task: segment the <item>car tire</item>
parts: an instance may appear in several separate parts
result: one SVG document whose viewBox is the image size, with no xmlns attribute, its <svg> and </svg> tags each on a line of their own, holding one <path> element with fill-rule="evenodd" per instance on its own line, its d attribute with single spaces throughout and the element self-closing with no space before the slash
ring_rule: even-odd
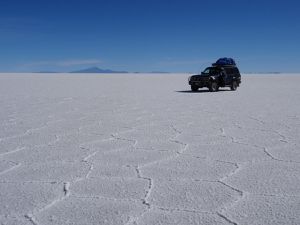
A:
<svg viewBox="0 0 300 225">
<path fill-rule="evenodd" d="M 217 83 L 213 81 L 213 82 L 210 83 L 209 87 L 209 91 L 213 92 L 217 92 L 219 89 L 219 87 Z"/>
<path fill-rule="evenodd" d="M 238 86 L 236 81 L 233 81 L 230 88 L 233 92 L 234 91 L 237 89 L 237 85 Z"/>
<path fill-rule="evenodd" d="M 196 86 L 191 86 L 191 91 L 195 92 L 198 91 L 199 88 Z"/>
</svg>

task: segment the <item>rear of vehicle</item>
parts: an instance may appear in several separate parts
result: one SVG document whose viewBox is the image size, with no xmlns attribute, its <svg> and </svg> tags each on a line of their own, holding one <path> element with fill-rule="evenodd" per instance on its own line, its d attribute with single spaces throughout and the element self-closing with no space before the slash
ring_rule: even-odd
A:
<svg viewBox="0 0 300 225">
<path fill-rule="evenodd" d="M 224 67 L 224 69 L 226 73 L 225 77 L 226 77 L 224 85 L 224 87 L 229 87 L 232 89 L 230 90 L 235 90 L 240 86 L 241 80 L 241 76 L 239 71 L 237 67 L 235 66 L 231 66 L 227 67 Z"/>
</svg>

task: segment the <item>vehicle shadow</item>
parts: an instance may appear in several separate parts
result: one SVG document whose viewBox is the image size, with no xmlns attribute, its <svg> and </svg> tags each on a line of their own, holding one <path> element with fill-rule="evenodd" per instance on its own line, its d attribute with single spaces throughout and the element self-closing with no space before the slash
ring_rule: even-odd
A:
<svg viewBox="0 0 300 225">
<path fill-rule="evenodd" d="M 176 91 L 174 92 L 181 93 L 186 93 L 193 94 L 208 93 L 217 93 L 215 92 L 211 92 L 207 89 L 203 89 L 205 90 L 192 91 L 190 90 Z M 218 93 L 219 92 L 223 92 L 230 91 L 232 90 L 226 89 L 219 89 Z"/>
</svg>

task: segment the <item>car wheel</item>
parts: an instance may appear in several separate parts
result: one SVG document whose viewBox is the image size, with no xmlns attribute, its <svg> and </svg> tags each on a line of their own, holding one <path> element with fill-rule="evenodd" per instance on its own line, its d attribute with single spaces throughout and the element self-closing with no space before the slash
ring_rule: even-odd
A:
<svg viewBox="0 0 300 225">
<path fill-rule="evenodd" d="M 236 81 L 233 81 L 230 88 L 231 88 L 232 91 L 235 91 L 237 89 L 237 85 L 238 86 Z"/>
<path fill-rule="evenodd" d="M 209 90 L 212 92 L 215 92 L 219 90 L 219 87 L 217 83 L 215 82 L 211 82 L 209 86 Z"/>
<path fill-rule="evenodd" d="M 196 86 L 191 86 L 191 90 L 194 92 L 198 91 L 199 88 Z"/>
</svg>

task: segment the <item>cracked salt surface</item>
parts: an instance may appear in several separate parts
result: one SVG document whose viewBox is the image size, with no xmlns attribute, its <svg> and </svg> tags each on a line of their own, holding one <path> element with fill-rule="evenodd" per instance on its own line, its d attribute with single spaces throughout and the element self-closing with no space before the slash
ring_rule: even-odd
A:
<svg viewBox="0 0 300 225">
<path fill-rule="evenodd" d="M 34 211 L 40 208 L 44 207 L 63 195 L 62 191 L 63 187 L 62 183 L 58 183 L 26 182 L 4 183 L 0 182 L 0 200 L 1 204 L 0 213 L 1 216 L 14 216 L 16 215 L 21 216 Z"/>
<path fill-rule="evenodd" d="M 32 225 L 32 222 L 23 216 L 11 216 L 13 217 L 7 216 L 0 216 L 0 218 L 1 224 L 10 225 Z"/>
<path fill-rule="evenodd" d="M 10 161 L 1 160 L 0 163 L 0 174 L 3 174 L 9 171 L 10 170 L 14 169 L 16 167 L 20 165 L 14 162 Z"/>
<path fill-rule="evenodd" d="M 300 216 L 300 198 L 298 197 L 259 196 L 258 196 L 249 195 L 245 198 L 238 202 L 235 206 L 228 210 L 224 214 L 230 218 L 238 224 L 251 225 L 271 224 L 278 225 L 286 224 L 297 225 L 299 224 Z"/>
<path fill-rule="evenodd" d="M 277 146 L 278 147 L 269 148 L 268 151 L 275 157 L 280 160 L 285 161 L 296 162 L 300 163 L 300 146 L 288 144 L 283 147 L 281 147 L 281 148 Z"/>
<path fill-rule="evenodd" d="M 11 181 L 15 182 L 20 181 L 43 181 L 41 182 L 50 181 L 48 182 L 55 181 L 72 181 L 84 176 L 88 172 L 89 166 L 86 162 L 65 162 L 53 161 L 55 162 L 31 163 L 21 164 L 18 168 L 9 171 L 1 176 L 0 177 L 0 182 L 2 181 L 6 182 Z"/>
<path fill-rule="evenodd" d="M 169 179 L 173 180 L 180 179 L 209 180 L 217 180 L 221 178 L 227 174 L 230 173 L 236 169 L 235 165 L 229 163 L 217 161 L 202 159 L 204 158 L 199 158 L 188 156 L 182 156 L 175 158 L 171 158 L 148 166 L 142 167 L 142 171 L 147 177 L 151 177 L 157 179 L 163 179 L 161 180 Z"/>
<path fill-rule="evenodd" d="M 272 160 L 273 161 L 266 161 L 256 162 L 248 165 L 241 169 L 236 173 L 225 180 L 225 181 L 233 186 L 246 191 L 250 193 L 259 194 L 295 196 L 300 196 L 300 177 L 300 167 L 299 163 L 280 162 Z"/>
<path fill-rule="evenodd" d="M 262 155 L 264 149 L 251 146 L 240 144 L 234 143 L 230 143 L 228 144 L 205 145 L 190 145 L 185 153 L 185 154 L 190 155 L 197 157 L 205 157 L 211 159 L 230 162 L 243 163 L 251 161 L 260 161 L 263 159 L 269 159 L 269 157 L 265 155 Z"/>
<path fill-rule="evenodd" d="M 204 212 L 216 212 L 227 204 L 231 204 L 233 202 L 238 201 L 240 197 L 240 193 L 226 186 L 219 182 L 191 181 L 186 180 L 180 181 L 164 181 L 154 182 L 154 187 L 149 199 L 150 204 L 158 207 L 167 208 L 171 210 L 182 209 L 182 210 Z"/>
<path fill-rule="evenodd" d="M 135 217 L 142 213 L 145 209 L 141 202 L 133 201 L 128 201 L 124 200 L 99 198 L 95 197 L 85 198 L 80 198 L 70 197 L 62 201 L 61 201 L 51 207 L 37 214 L 36 219 L 42 224 L 55 224 L 59 225 L 64 224 L 109 224 L 120 225 L 128 223 L 131 217 Z"/>
<path fill-rule="evenodd" d="M 164 151 L 147 150 L 137 149 L 129 149 L 125 150 L 121 150 L 112 152 L 102 153 L 103 154 L 98 153 L 91 159 L 95 164 L 98 163 L 102 164 L 105 163 L 123 166 L 130 165 L 145 165 L 157 162 L 158 161 L 162 161 L 171 156 L 175 156 L 175 152 L 174 154 Z"/>
<path fill-rule="evenodd" d="M 161 209 L 163 210 L 152 210 L 148 212 L 139 219 L 138 222 L 139 225 L 155 225 L 159 224 L 170 225 L 178 224 L 179 225 L 183 224 L 194 225 L 205 225 L 209 224 L 220 225 L 227 225 L 232 224 L 221 218 L 216 214 L 210 213 L 191 212 L 185 211 L 173 211 L 165 210 Z"/>
<path fill-rule="evenodd" d="M 107 177 L 105 178 L 99 178 L 87 179 L 81 180 L 71 185 L 70 189 L 71 195 L 82 197 L 91 197 L 95 196 L 119 199 L 134 199 L 138 200 L 143 198 L 148 186 L 148 182 L 144 180 L 136 178 L 115 178 Z"/>
<path fill-rule="evenodd" d="M 141 75 L 133 74 L 111 75 L 81 75 L 55 74 L 48 76 L 37 74 L 0 74 L 0 224 L 10 225 L 91 224 L 123 225 L 190 224 L 251 224 L 277 225 L 281 224 L 300 225 L 300 142 L 299 87 L 300 76 L 295 75 L 243 76 L 243 83 L 235 93 L 230 91 L 214 93 L 204 92 L 194 93 L 188 92 L 187 75 Z"/>
</svg>

